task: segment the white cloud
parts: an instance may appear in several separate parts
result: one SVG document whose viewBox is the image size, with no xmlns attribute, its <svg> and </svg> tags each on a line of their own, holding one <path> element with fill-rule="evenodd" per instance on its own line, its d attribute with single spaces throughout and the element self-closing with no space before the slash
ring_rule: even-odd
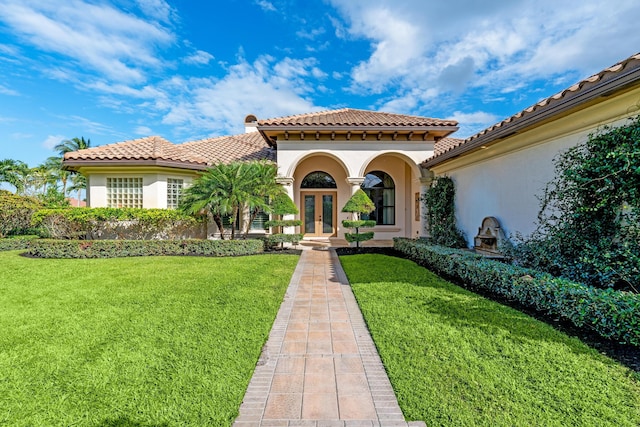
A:
<svg viewBox="0 0 640 427">
<path fill-rule="evenodd" d="M 45 148 L 51 150 L 53 150 L 56 145 L 67 139 L 69 139 L 62 135 L 49 135 L 42 143 L 41 145 Z"/>
<path fill-rule="evenodd" d="M 187 64 L 206 65 L 215 57 L 208 52 L 200 50 L 198 50 L 191 55 L 184 58 L 183 62 Z"/>
<path fill-rule="evenodd" d="M 62 3 L 32 0 L 8 0 L 0 9 L 0 18 L 14 33 L 42 51 L 57 54 L 72 60 L 75 66 L 82 70 L 90 69 L 115 81 L 130 82 L 140 82 L 145 80 L 145 69 L 164 66 L 155 53 L 155 47 L 168 45 L 174 41 L 173 33 L 156 22 L 149 22 L 106 4 L 93 4 L 78 0 L 70 0 Z M 162 2 L 151 1 L 142 3 L 153 4 Z"/>
<path fill-rule="evenodd" d="M 0 84 L 0 94 L 12 96 L 19 96 L 20 94 L 19 92 L 9 88 Z"/>
<path fill-rule="evenodd" d="M 448 119 L 458 121 L 459 125 L 459 129 L 453 136 L 457 138 L 465 138 L 474 134 L 498 122 L 500 119 L 494 114 L 482 111 L 478 111 L 470 113 L 464 113 L 456 110 Z"/>
<path fill-rule="evenodd" d="M 421 0 L 327 0 L 337 9 L 340 19 L 331 18 L 338 37 L 349 37 L 369 41 L 371 52 L 351 69 L 351 90 L 356 93 L 379 94 L 396 93 L 383 101 L 384 105 L 395 105 L 401 108 L 422 108 L 430 97 L 420 95 L 420 91 L 436 92 L 442 101 L 450 102 L 470 90 L 482 90 L 490 99 L 507 89 L 513 91 L 537 81 L 549 82 L 559 78 L 567 79 L 567 85 L 603 68 L 603 64 L 612 64 L 636 52 L 640 43 L 640 34 L 637 30 L 637 20 L 640 15 L 640 4 L 635 0 L 621 0 L 614 6 L 597 0 L 569 1 L 541 0 L 534 2 L 451 0 L 444 2 L 425 2 Z"/>
<path fill-rule="evenodd" d="M 146 126 L 138 126 L 134 129 L 134 133 L 137 135 L 148 136 L 153 134 L 153 133 L 152 129 Z"/>
<path fill-rule="evenodd" d="M 137 0 L 138 5 L 142 12 L 148 16 L 153 18 L 159 21 L 167 23 L 171 21 L 175 12 L 168 3 L 163 0 Z"/>
<path fill-rule="evenodd" d="M 165 83 L 164 89 L 172 92 L 181 91 L 180 99 L 174 100 L 162 122 L 180 128 L 185 132 L 198 129 L 212 133 L 225 134 L 242 132 L 243 127 L 242 119 L 248 114 L 254 114 L 260 118 L 264 118 L 298 113 L 302 111 L 314 111 L 320 109 L 307 97 L 316 91 L 314 79 L 325 74 L 316 70 L 316 60 L 312 58 L 302 59 L 283 58 L 280 62 L 269 56 L 261 56 L 251 64 L 242 58 L 237 64 L 229 67 L 227 75 L 220 79 L 176 79 Z"/>
<path fill-rule="evenodd" d="M 277 10 L 274 5 L 270 2 L 266 0 L 256 0 L 255 3 L 257 5 L 262 9 L 265 11 L 275 11 Z"/>
</svg>

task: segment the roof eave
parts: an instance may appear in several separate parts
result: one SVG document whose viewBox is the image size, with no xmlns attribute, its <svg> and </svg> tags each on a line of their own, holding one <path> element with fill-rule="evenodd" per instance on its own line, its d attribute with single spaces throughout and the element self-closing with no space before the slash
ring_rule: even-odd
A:
<svg viewBox="0 0 640 427">
<path fill-rule="evenodd" d="M 258 129 L 263 135 L 267 132 L 300 131 L 305 131 L 314 130 L 327 132 L 328 131 L 345 131 L 360 132 L 364 131 L 371 132 L 379 131 L 386 132 L 413 132 L 436 131 L 448 131 L 453 132 L 458 130 L 458 126 L 452 125 L 424 125 L 402 126 L 376 125 L 268 125 L 258 126 Z"/>
<path fill-rule="evenodd" d="M 582 90 L 570 96 L 550 101 L 546 106 L 540 107 L 529 113 L 525 113 L 520 117 L 501 127 L 478 136 L 471 136 L 468 142 L 452 149 L 422 163 L 422 167 L 429 168 L 500 139 L 504 139 L 557 115 L 566 113 L 600 97 L 606 97 L 640 84 L 640 63 L 634 67 L 597 82 Z"/>
<path fill-rule="evenodd" d="M 194 170 L 205 170 L 210 166 L 203 163 L 198 163 L 168 160 L 148 159 L 94 159 L 90 160 L 86 159 L 77 159 L 75 160 L 64 160 L 63 165 L 63 169 L 66 170 L 76 171 L 82 167 L 103 166 L 152 166 Z"/>
</svg>

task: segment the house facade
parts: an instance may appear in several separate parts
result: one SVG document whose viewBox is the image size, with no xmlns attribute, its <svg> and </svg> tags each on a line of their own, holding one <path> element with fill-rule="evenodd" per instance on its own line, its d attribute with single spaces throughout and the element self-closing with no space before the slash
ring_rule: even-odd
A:
<svg viewBox="0 0 640 427">
<path fill-rule="evenodd" d="M 257 160 L 268 160 L 277 163 L 279 181 L 299 208 L 303 226 L 298 231 L 311 238 L 344 238 L 341 221 L 350 217 L 340 209 L 358 188 L 364 188 L 377 206 L 370 218 L 376 221 L 375 238 L 384 240 L 396 237 L 420 237 L 428 234 L 419 198 L 435 176 L 450 176 L 456 184 L 457 219 L 471 246 L 484 217 L 496 217 L 506 232 L 529 234 L 535 227 L 539 202 L 537 198 L 554 175 L 553 160 L 558 153 L 581 142 L 603 125 L 619 125 L 640 112 L 640 54 L 637 54 L 464 140 L 450 137 L 458 129 L 456 121 L 352 109 L 342 109 L 260 120 L 251 114 L 245 118 L 245 133 L 176 144 L 156 136 L 97 147 L 65 154 L 64 166 L 88 177 L 87 204 L 92 207 L 176 208 L 182 190 L 210 166 L 223 162 Z M 255 232 L 265 232 L 258 226 Z"/>
</svg>

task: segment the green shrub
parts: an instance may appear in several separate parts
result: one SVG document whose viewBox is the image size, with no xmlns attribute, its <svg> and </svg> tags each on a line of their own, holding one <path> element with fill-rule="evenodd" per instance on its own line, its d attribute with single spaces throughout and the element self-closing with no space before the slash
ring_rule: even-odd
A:
<svg viewBox="0 0 640 427">
<path fill-rule="evenodd" d="M 394 238 L 394 247 L 409 258 L 441 275 L 455 279 L 474 288 L 482 289 L 546 313 L 561 317 L 570 321 L 578 327 L 594 330 L 603 337 L 623 343 L 640 346 L 640 295 L 611 289 L 602 289 L 577 283 L 534 270 L 490 260 L 471 252 L 430 245 L 424 242 L 402 238 Z"/>
<path fill-rule="evenodd" d="M 263 252 L 264 245 L 262 241 L 250 239 L 246 240 L 96 240 L 92 241 L 84 240 L 49 240 L 44 239 L 32 241 L 28 248 L 27 253 L 32 256 L 42 258 L 113 258 L 122 257 L 176 255 L 203 256 L 234 256 L 255 254 Z"/>
<path fill-rule="evenodd" d="M 23 234 L 28 231 L 31 233 L 32 215 L 43 206 L 41 202 L 32 197 L 16 195 L 6 190 L 0 190 L 0 238 L 12 234 Z"/>
<path fill-rule="evenodd" d="M 459 248 L 463 248 L 468 247 L 464 233 L 457 227 L 455 213 L 455 185 L 453 181 L 450 177 L 442 176 L 444 177 L 436 177 L 423 197 L 429 233 L 429 239 L 433 244 Z"/>
<path fill-rule="evenodd" d="M 563 152 L 554 159 L 555 177 L 546 187 L 540 198 L 541 205 L 538 217 L 538 228 L 532 235 L 525 238 L 518 237 L 519 243 L 512 248 L 509 254 L 521 264 L 593 286 L 638 290 L 637 285 L 640 279 L 640 117 L 635 117 L 626 124 L 618 127 L 604 126 L 595 133 L 588 136 L 586 141 Z"/>
<path fill-rule="evenodd" d="M 296 233 L 292 234 L 287 234 L 279 233 L 264 237 L 265 247 L 270 249 L 275 248 L 278 244 L 282 247 L 284 243 L 291 243 L 296 245 L 303 239 L 303 234 Z"/>
<path fill-rule="evenodd" d="M 18 236 L 7 238 L 0 239 L 0 251 L 4 251 L 26 249 L 29 247 L 31 241 L 40 237 L 36 236 L 30 235 L 32 236 Z"/>
<path fill-rule="evenodd" d="M 82 239 L 93 240 L 103 238 L 112 238 L 133 240 L 148 239 L 182 239 L 188 234 L 197 229 L 197 221 L 192 217 L 177 210 L 167 209 L 108 208 L 69 208 L 67 209 L 42 209 L 33 214 L 33 223 L 46 229 L 50 238 L 65 239 Z"/>
</svg>

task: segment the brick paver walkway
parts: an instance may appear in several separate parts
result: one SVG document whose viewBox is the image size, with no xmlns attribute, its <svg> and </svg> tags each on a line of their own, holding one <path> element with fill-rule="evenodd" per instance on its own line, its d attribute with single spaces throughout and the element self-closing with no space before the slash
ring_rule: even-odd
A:
<svg viewBox="0 0 640 427">
<path fill-rule="evenodd" d="M 422 422 L 406 422 L 400 409 L 381 361 L 334 250 L 326 248 L 316 248 L 303 251 L 259 362 L 246 393 L 234 427 L 285 426 L 345 427 L 352 426 L 425 426 Z"/>
</svg>

